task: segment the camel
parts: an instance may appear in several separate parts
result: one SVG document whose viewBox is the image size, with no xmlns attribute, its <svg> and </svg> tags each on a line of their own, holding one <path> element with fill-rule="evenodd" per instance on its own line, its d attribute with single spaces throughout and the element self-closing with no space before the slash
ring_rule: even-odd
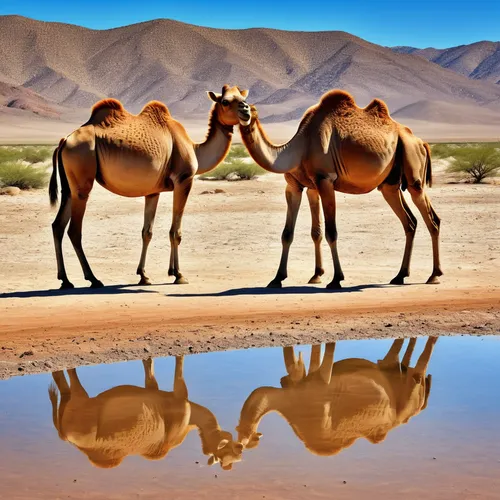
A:
<svg viewBox="0 0 500 500">
<path fill-rule="evenodd" d="M 433 251 L 433 271 L 426 283 L 439 283 L 438 277 L 442 275 L 439 252 L 439 239 L 440 221 L 424 188 L 432 183 L 431 158 L 429 145 L 413 135 L 411 130 L 393 120 L 385 103 L 377 98 L 364 108 L 358 107 L 350 94 L 340 90 L 332 90 L 323 95 L 320 101 L 306 112 L 293 138 L 285 144 L 275 145 L 268 138 L 259 120 L 256 106 L 250 106 L 252 116 L 250 124 L 240 123 L 241 137 L 250 154 L 259 165 L 270 172 L 285 174 L 287 209 L 286 223 L 282 235 L 282 256 L 276 276 L 267 286 L 279 288 L 287 277 L 288 254 L 292 241 L 303 189 L 306 188 L 312 216 L 311 234 L 315 248 L 315 271 L 308 283 L 320 283 L 324 272 L 320 247 L 322 236 L 320 217 L 320 199 L 324 214 L 326 238 L 331 250 L 335 275 L 326 288 L 339 289 L 344 278 L 338 255 L 335 192 L 363 194 L 378 188 L 402 224 L 406 235 L 404 255 L 400 270 L 390 284 L 404 284 L 404 278 L 409 276 L 410 262 L 417 221 L 405 201 L 402 190 L 408 189 L 415 204 L 421 213 L 431 235 Z"/>
<path fill-rule="evenodd" d="M 54 383 L 49 387 L 49 395 L 52 406 L 53 423 L 61 439 L 70 443 L 85 454 L 93 465 L 100 468 L 113 468 L 119 466 L 127 455 L 139 455 L 150 460 L 163 459 L 169 451 L 180 445 L 191 430 L 198 429 L 204 454 L 209 456 L 208 466 L 218 462 L 224 470 L 230 470 L 235 462 L 241 461 L 243 446 L 233 440 L 231 433 L 221 430 L 216 418 L 208 409 L 188 400 L 188 392 L 183 376 L 183 357 L 176 357 L 173 393 L 160 390 L 154 375 L 153 359 L 143 361 L 145 376 L 145 388 L 127 385 L 114 387 L 90 399 L 79 379 L 75 368 L 68 370 L 69 385 L 63 371 L 53 372 Z M 61 397 L 58 405 L 58 390 Z"/>
<path fill-rule="evenodd" d="M 385 358 L 377 363 L 362 359 L 346 359 L 334 363 L 335 343 L 326 344 L 324 357 L 321 362 L 321 345 L 312 345 L 309 372 L 307 374 L 301 354 L 296 358 L 293 347 L 284 347 L 284 358 L 288 375 L 281 379 L 282 388 L 266 387 L 258 388 L 247 398 L 242 409 L 237 429 L 239 441 L 248 449 L 257 447 L 262 436 L 258 431 L 259 423 L 266 414 L 273 411 L 278 412 L 289 424 L 296 435 L 311 453 L 323 456 L 335 455 L 349 447 L 359 438 L 364 438 L 374 444 L 382 442 L 390 431 L 424 410 L 427 406 L 431 383 L 431 375 L 426 376 L 427 367 L 437 338 L 430 337 L 415 367 L 409 367 L 416 340 L 411 338 L 401 364 L 398 357 L 405 340 L 396 339 Z"/>
<path fill-rule="evenodd" d="M 83 125 L 60 142 L 53 155 L 53 171 L 50 182 L 49 193 L 52 206 L 56 206 L 58 194 L 57 169 L 61 180 L 61 201 L 59 210 L 52 225 L 58 272 L 58 279 L 62 280 L 61 288 L 73 288 L 73 284 L 68 280 L 62 253 L 62 241 L 66 225 L 70 222 L 68 233 L 83 270 L 84 276 L 94 288 L 103 287 L 102 282 L 95 277 L 86 258 L 82 245 L 82 224 L 87 202 L 95 180 L 114 194 L 129 197 L 145 197 L 144 223 L 142 233 L 142 250 L 137 272 L 140 277 L 139 285 L 149 285 L 150 280 L 145 271 L 146 254 L 152 235 L 154 221 L 160 193 L 173 190 L 173 209 L 170 233 L 171 252 L 168 274 L 175 277 L 175 284 L 189 283 L 179 269 L 178 247 L 181 241 L 181 221 L 194 176 L 209 171 L 217 166 L 225 157 L 230 147 L 234 125 L 249 122 L 250 117 L 247 105 L 243 103 L 249 91 L 225 85 L 220 95 L 209 91 L 208 96 L 214 103 L 210 112 L 208 131 L 205 141 L 201 143 L 193 143 L 183 126 L 171 116 L 167 107 L 158 101 L 148 102 L 137 116 L 129 113 L 117 99 L 104 99 L 93 106 L 90 119 Z"/>
</svg>

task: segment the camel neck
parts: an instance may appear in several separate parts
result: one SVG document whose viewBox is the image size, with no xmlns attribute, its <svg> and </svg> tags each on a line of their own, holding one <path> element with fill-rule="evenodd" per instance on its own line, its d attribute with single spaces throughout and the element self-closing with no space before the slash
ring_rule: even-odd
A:
<svg viewBox="0 0 500 500">
<path fill-rule="evenodd" d="M 240 126 L 240 132 L 242 140 L 253 159 L 262 167 L 267 170 L 274 173 L 286 173 L 296 168 L 300 165 L 305 146 L 305 138 L 302 130 L 299 130 L 291 140 L 286 143 L 278 145 L 272 143 L 266 134 L 258 118 L 255 115 L 249 126 Z"/>
<path fill-rule="evenodd" d="M 210 111 L 208 132 L 205 141 L 195 145 L 195 150 L 198 163 L 198 167 L 197 174 L 202 174 L 214 169 L 217 165 L 221 163 L 228 153 L 231 143 L 233 131 L 233 126 L 224 124 L 220 122 L 215 106 Z"/>
<path fill-rule="evenodd" d="M 191 410 L 191 415 L 190 424 L 196 426 L 199 432 L 200 438 L 202 442 L 203 453 L 207 455 L 212 453 L 216 450 L 221 438 L 220 437 L 222 432 L 219 426 L 216 418 L 211 411 L 204 407 L 195 403 L 190 402 Z"/>
</svg>

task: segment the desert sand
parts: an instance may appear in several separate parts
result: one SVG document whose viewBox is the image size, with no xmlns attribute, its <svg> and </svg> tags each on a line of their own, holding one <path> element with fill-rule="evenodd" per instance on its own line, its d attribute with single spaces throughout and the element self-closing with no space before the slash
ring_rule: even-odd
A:
<svg viewBox="0 0 500 500">
<path fill-rule="evenodd" d="M 436 161 L 436 183 L 429 193 L 442 222 L 442 261 L 445 274 L 440 285 L 425 285 L 432 266 L 430 237 L 417 212 L 419 220 L 410 279 L 405 287 L 386 285 L 399 269 L 405 237 L 399 222 L 377 191 L 361 196 L 338 195 L 339 251 L 346 278 L 342 292 L 328 292 L 325 288 L 333 273 L 327 243 L 322 242 L 326 273 L 322 285 L 306 285 L 313 272 L 314 259 L 309 210 L 304 199 L 289 262 L 289 276 L 282 291 L 264 288 L 276 272 L 281 249 L 280 237 L 285 217 L 284 178 L 270 173 L 250 182 L 196 181 L 185 213 L 180 257 L 181 269 L 191 284 L 174 286 L 168 272 L 171 193 L 162 194 L 146 269 L 155 285 L 138 288 L 135 272 L 140 254 L 143 200 L 116 197 L 97 185 L 92 193 L 84 223 L 84 248 L 95 273 L 107 286 L 101 290 L 89 289 L 68 238 L 64 244 L 68 274 L 77 289 L 59 292 L 51 230 L 55 212 L 50 209 L 45 191 L 26 192 L 16 197 L 0 196 L 0 252 L 2 264 L 0 291 L 0 376 L 7 376 L 88 363 L 96 363 L 150 356 L 319 341 L 328 338 L 390 337 L 439 334 L 492 334 L 500 332 L 500 193 L 498 185 L 445 184 Z M 223 194 L 202 194 L 221 187 Z"/>
</svg>

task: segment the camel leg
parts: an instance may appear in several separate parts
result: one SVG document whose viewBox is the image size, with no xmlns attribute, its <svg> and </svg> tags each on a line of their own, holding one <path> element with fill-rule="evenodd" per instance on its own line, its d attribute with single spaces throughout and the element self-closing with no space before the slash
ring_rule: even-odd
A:
<svg viewBox="0 0 500 500">
<path fill-rule="evenodd" d="M 314 284 L 321 283 L 321 276 L 325 273 L 322 264 L 321 244 L 322 238 L 322 233 L 320 217 L 320 203 L 318 191 L 314 189 L 308 189 L 307 194 L 311 212 L 312 225 L 311 226 L 311 235 L 315 248 L 315 269 L 313 277 L 309 281 L 310 284 Z"/>
<path fill-rule="evenodd" d="M 102 282 L 96 278 L 91 269 L 84 252 L 82 245 L 82 225 L 89 193 L 92 187 L 92 182 L 85 192 L 79 191 L 77 195 L 72 195 L 71 202 L 71 219 L 68 234 L 81 264 L 85 279 L 91 282 L 91 288 L 98 288 L 103 287 Z"/>
<path fill-rule="evenodd" d="M 334 353 L 336 344 L 334 343 L 327 343 L 325 347 L 325 351 L 321 365 L 320 370 L 321 377 L 326 384 L 330 384 L 332 373 L 334 361 Z"/>
<path fill-rule="evenodd" d="M 76 397 L 88 398 L 88 395 L 86 391 L 83 387 L 79 379 L 75 368 L 67 370 L 70 381 L 71 391 L 72 395 Z"/>
<path fill-rule="evenodd" d="M 411 360 L 412 355 L 416 344 L 416 338 L 410 338 L 407 348 L 402 361 L 401 364 L 407 368 L 410 366 Z"/>
<path fill-rule="evenodd" d="M 325 221 L 325 230 L 326 238 L 330 247 L 332 255 L 334 267 L 334 276 L 332 281 L 327 286 L 328 289 L 341 289 L 341 284 L 340 282 L 344 280 L 344 275 L 342 271 L 338 254 L 337 245 L 336 211 L 335 194 L 334 186 L 332 180 L 324 178 L 318 181 L 318 189 L 322 204 Z"/>
<path fill-rule="evenodd" d="M 179 267 L 178 248 L 182 238 L 181 228 L 182 218 L 185 207 L 192 185 L 193 178 L 190 178 L 180 184 L 174 185 L 173 202 L 172 224 L 169 235 L 170 235 L 171 250 L 170 259 L 170 264 L 168 272 L 168 276 L 175 276 L 175 284 L 188 284 L 188 280 L 181 274 Z"/>
<path fill-rule="evenodd" d="M 63 371 L 57 371 L 52 373 L 52 377 L 61 395 L 61 396 L 70 394 L 70 388 L 67 381 Z"/>
<path fill-rule="evenodd" d="M 394 368 L 399 367 L 400 363 L 399 359 L 399 355 L 404 343 L 404 339 L 395 339 L 391 347 L 385 357 L 377 363 L 383 368 L 386 369 L 390 369 Z"/>
<path fill-rule="evenodd" d="M 142 250 L 139 264 L 137 270 L 137 274 L 141 276 L 139 285 L 150 285 L 151 283 L 149 278 L 145 273 L 145 265 L 147 252 L 149 244 L 152 238 L 153 233 L 152 232 L 156 213 L 159 199 L 159 194 L 154 194 L 145 197 L 144 225 L 142 231 Z"/>
<path fill-rule="evenodd" d="M 61 397 L 59 404 L 59 408 L 57 408 L 57 396 L 51 393 L 49 388 L 49 393 L 51 402 L 53 409 L 53 422 L 61 440 L 67 440 L 61 428 L 64 412 L 67 405 L 71 398 L 71 390 L 63 371 L 57 371 L 52 373 L 53 379 L 60 393 Z"/>
<path fill-rule="evenodd" d="M 295 356 L 294 347 L 287 346 L 283 348 L 284 360 L 287 372 L 291 380 L 295 382 L 303 379 L 306 375 L 305 370 L 305 366 L 303 360 L 302 352 L 300 352 L 298 358 Z"/>
<path fill-rule="evenodd" d="M 391 280 L 390 284 L 404 284 L 404 278 L 409 276 L 410 262 L 413 248 L 413 244 L 417 225 L 417 220 L 409 208 L 398 185 L 383 184 L 380 189 L 386 201 L 400 220 L 403 226 L 406 236 L 406 240 L 403 259 L 400 270 L 395 278 Z"/>
<path fill-rule="evenodd" d="M 437 337 L 429 337 L 427 341 L 424 349 L 416 364 L 415 369 L 415 373 L 414 378 L 417 377 L 420 379 L 424 376 L 426 371 L 435 345 L 437 341 Z"/>
<path fill-rule="evenodd" d="M 176 356 L 175 366 L 174 385 L 174 395 L 176 398 L 188 400 L 188 392 L 186 384 L 183 375 L 183 368 L 184 356 Z"/>
<path fill-rule="evenodd" d="M 56 255 L 58 273 L 57 274 L 57 278 L 62 281 L 60 289 L 71 289 L 75 287 L 68 279 L 64 263 L 62 248 L 62 242 L 65 230 L 71 216 L 71 200 L 70 196 L 63 192 L 60 206 L 56 217 L 52 225 L 52 229 Z"/>
<path fill-rule="evenodd" d="M 311 350 L 311 354 L 309 368 L 309 374 L 313 373 L 319 370 L 321 362 L 321 345 L 319 344 L 315 344 L 317 345 L 312 345 Z"/>
<path fill-rule="evenodd" d="M 145 388 L 147 389 L 158 390 L 159 388 L 157 381 L 154 374 L 154 364 L 152 358 L 149 358 L 143 361 L 142 360 L 145 374 Z"/>
<path fill-rule="evenodd" d="M 276 276 L 268 285 L 269 288 L 282 288 L 282 281 L 287 278 L 287 269 L 289 250 L 294 238 L 294 231 L 302 197 L 302 188 L 293 184 L 287 184 L 286 191 L 287 211 L 286 222 L 282 234 L 282 251 L 280 263 Z"/>
<path fill-rule="evenodd" d="M 439 283 L 439 277 L 443 275 L 440 262 L 439 238 L 440 230 L 440 219 L 433 208 L 429 198 L 421 186 L 419 181 L 414 186 L 408 187 L 410 193 L 413 201 L 419 210 L 429 231 L 432 240 L 433 256 L 433 270 L 431 275 L 426 282 L 429 284 L 435 284 Z"/>
</svg>

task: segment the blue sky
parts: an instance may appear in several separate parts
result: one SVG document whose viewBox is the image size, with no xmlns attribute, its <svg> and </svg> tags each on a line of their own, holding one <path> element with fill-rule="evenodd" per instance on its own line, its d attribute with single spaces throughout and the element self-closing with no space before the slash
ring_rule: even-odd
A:
<svg viewBox="0 0 500 500">
<path fill-rule="evenodd" d="M 0 14 L 17 14 L 41 20 L 71 23 L 97 29 L 111 28 L 158 18 L 168 18 L 194 24 L 219 28 L 233 28 L 266 27 L 282 29 L 315 31 L 322 30 L 340 30 L 349 32 L 372 42 L 384 45 L 409 45 L 419 47 L 433 46 L 441 48 L 484 40 L 500 41 L 500 0 L 453 1 L 447 0 L 382 1 L 370 0 L 329 0 L 283 1 L 261 0 L 221 2 L 212 2 L 197 0 L 166 1 L 156 0 L 86 0 L 82 2 L 62 0 L 0 0 Z"/>
</svg>

